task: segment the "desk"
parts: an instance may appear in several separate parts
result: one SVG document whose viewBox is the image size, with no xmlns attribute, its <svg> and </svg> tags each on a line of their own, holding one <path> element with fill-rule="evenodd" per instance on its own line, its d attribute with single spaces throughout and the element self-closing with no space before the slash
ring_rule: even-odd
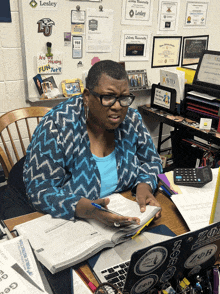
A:
<svg viewBox="0 0 220 294">
<path fill-rule="evenodd" d="M 171 114 L 165 111 L 153 108 L 148 107 L 145 105 L 138 107 L 138 110 L 141 114 L 143 118 L 148 118 L 153 121 L 158 121 L 160 124 L 157 150 L 160 155 L 161 149 L 161 145 L 171 137 L 165 138 L 167 139 L 162 140 L 163 124 L 166 124 L 170 126 L 174 127 L 175 130 L 182 130 L 183 132 L 187 132 L 192 135 L 195 136 L 199 137 L 207 141 L 208 141 L 209 144 L 213 143 L 217 145 L 220 145 L 220 133 L 217 133 L 216 130 L 209 131 L 207 130 L 202 130 L 197 127 L 193 126 L 197 123 L 196 122 L 188 119 L 188 120 L 182 116 L 174 116 Z M 187 123 L 187 121 L 191 121 L 191 123 Z"/>
<path fill-rule="evenodd" d="M 149 227 L 152 227 L 164 224 L 168 227 L 177 235 L 179 235 L 185 233 L 189 231 L 187 226 L 185 222 L 176 207 L 171 200 L 167 198 L 164 194 L 158 191 L 155 195 L 160 204 L 162 208 L 162 217 L 157 220 L 153 221 Z M 12 230 L 15 225 L 25 222 L 38 217 L 42 216 L 44 214 L 37 212 L 35 212 L 30 214 L 18 217 L 11 219 L 5 220 L 5 222 L 9 229 Z M 93 283 L 96 286 L 98 286 L 98 283 L 90 270 L 88 266 L 85 261 L 85 263 L 79 265 L 82 270 L 86 275 Z M 134 200 L 135 198 L 131 195 L 131 191 L 122 193 L 123 195 L 124 196 L 128 198 Z"/>
</svg>

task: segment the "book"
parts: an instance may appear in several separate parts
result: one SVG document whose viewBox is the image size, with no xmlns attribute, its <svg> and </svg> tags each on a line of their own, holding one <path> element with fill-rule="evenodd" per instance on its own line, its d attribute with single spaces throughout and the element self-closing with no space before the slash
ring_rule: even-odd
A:
<svg viewBox="0 0 220 294">
<path fill-rule="evenodd" d="M 87 259 L 105 248 L 109 248 L 130 239 L 132 235 L 154 216 L 160 209 L 160 207 L 146 205 L 146 211 L 143 213 L 140 212 L 140 208 L 137 202 L 128 199 L 119 194 L 116 193 L 109 196 L 110 202 L 107 207 L 116 212 L 125 216 L 136 217 L 140 217 L 140 225 L 135 225 L 133 224 L 126 227 L 110 227 L 99 222 L 93 219 L 71 221 L 59 218 L 53 218 L 48 214 L 25 223 L 15 226 L 15 228 L 20 235 L 23 235 L 28 238 L 37 258 L 51 273 L 55 273 L 69 267 L 77 264 Z"/>
</svg>

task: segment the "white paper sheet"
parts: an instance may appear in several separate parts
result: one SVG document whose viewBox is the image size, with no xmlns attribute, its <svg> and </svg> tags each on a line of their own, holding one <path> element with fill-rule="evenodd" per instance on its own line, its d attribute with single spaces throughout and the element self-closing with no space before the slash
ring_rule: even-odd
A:
<svg viewBox="0 0 220 294">
<path fill-rule="evenodd" d="M 180 186 L 181 190 L 183 194 L 172 195 L 172 200 L 182 215 L 188 226 L 191 231 L 199 229 L 205 226 L 209 225 L 209 223 L 211 212 L 214 195 L 217 177 L 218 172 L 218 168 L 212 169 L 213 177 L 213 181 L 200 188 L 191 187 L 185 186 Z"/>
<path fill-rule="evenodd" d="M 112 52 L 112 48 L 113 40 L 112 42 L 113 30 L 113 19 L 114 11 L 111 9 L 104 9 L 102 10 L 87 8 L 86 17 L 86 52 Z"/>
</svg>

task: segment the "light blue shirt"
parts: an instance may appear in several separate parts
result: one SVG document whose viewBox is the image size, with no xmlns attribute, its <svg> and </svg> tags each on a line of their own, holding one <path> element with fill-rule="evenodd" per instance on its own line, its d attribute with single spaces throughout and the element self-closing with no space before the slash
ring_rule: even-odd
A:
<svg viewBox="0 0 220 294">
<path fill-rule="evenodd" d="M 101 178 L 101 187 L 100 198 L 102 198 L 112 194 L 116 190 L 118 179 L 116 163 L 116 156 L 115 149 L 112 153 L 107 156 L 103 157 L 98 157 L 93 154 L 93 156 L 96 162 Z"/>
</svg>

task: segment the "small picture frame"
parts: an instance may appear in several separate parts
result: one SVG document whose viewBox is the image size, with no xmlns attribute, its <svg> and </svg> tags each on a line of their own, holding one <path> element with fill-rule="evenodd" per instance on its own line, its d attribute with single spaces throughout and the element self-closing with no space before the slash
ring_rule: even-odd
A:
<svg viewBox="0 0 220 294">
<path fill-rule="evenodd" d="M 183 37 L 182 57 L 181 62 L 182 67 L 192 65 L 198 64 L 199 62 L 199 60 L 202 55 L 204 51 L 208 49 L 208 45 L 209 35 L 202 35 L 200 36 L 193 36 Z"/>
<path fill-rule="evenodd" d="M 148 88 L 148 85 L 147 74 L 146 70 L 130 70 L 128 71 L 127 72 L 129 81 L 129 85 L 130 91 L 135 91 L 144 90 Z"/>
<path fill-rule="evenodd" d="M 63 80 L 61 83 L 63 94 L 64 96 L 69 98 L 76 95 L 82 94 L 84 90 L 84 86 L 83 85 L 82 80 L 78 79 L 66 79 L 68 80 Z"/>
<path fill-rule="evenodd" d="M 167 87 L 155 84 L 152 85 L 151 96 L 151 107 L 157 108 L 174 114 L 176 111 L 176 90 L 172 88 Z"/>
</svg>

